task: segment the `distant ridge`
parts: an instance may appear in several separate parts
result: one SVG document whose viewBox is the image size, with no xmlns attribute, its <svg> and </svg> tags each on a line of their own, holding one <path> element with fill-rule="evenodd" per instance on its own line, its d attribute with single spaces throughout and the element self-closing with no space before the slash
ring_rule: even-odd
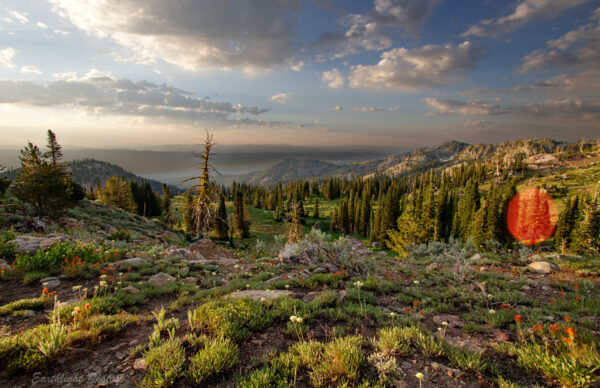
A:
<svg viewBox="0 0 600 388">
<path fill-rule="evenodd" d="M 111 176 L 118 176 L 129 180 L 133 180 L 137 182 L 148 181 L 154 191 L 160 193 L 162 190 L 162 183 L 156 180 L 144 178 L 127 171 L 121 167 L 111 163 L 90 159 L 72 161 L 67 163 L 67 169 L 71 172 L 73 180 L 83 186 L 88 188 L 97 184 L 103 185 Z M 13 180 L 19 172 L 21 168 L 17 168 L 6 172 L 4 175 Z M 169 185 L 175 194 L 179 194 L 183 191 L 176 187 Z"/>
</svg>

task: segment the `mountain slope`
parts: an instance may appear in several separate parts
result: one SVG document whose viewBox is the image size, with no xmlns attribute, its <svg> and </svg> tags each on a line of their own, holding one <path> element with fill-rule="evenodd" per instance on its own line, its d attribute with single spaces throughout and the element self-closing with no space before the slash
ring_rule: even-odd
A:
<svg viewBox="0 0 600 388">
<path fill-rule="evenodd" d="M 127 180 L 133 180 L 137 182 L 148 181 L 154 191 L 160 193 L 162 190 L 162 183 L 158 181 L 141 177 L 130 172 L 116 165 L 106 162 L 90 159 L 72 161 L 67 163 L 67 170 L 71 172 L 73 180 L 85 187 L 95 186 L 97 183 L 103 185 L 107 179 L 113 176 L 123 177 Z M 19 172 L 20 168 L 11 170 L 3 174 L 13 180 Z M 177 194 L 181 193 L 181 190 L 173 186 L 168 186 Z"/>
</svg>

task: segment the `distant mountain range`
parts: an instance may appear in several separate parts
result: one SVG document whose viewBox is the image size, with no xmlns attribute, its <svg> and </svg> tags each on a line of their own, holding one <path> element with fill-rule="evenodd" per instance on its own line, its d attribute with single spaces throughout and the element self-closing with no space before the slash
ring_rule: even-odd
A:
<svg viewBox="0 0 600 388">
<path fill-rule="evenodd" d="M 269 167 L 257 171 L 220 175 L 214 177 L 218 184 L 230 185 L 233 181 L 257 185 L 271 185 L 277 183 L 305 179 L 320 179 L 332 176 L 371 176 L 378 174 L 393 176 L 408 174 L 433 168 L 447 168 L 479 160 L 512 160 L 516 154 L 522 154 L 524 158 L 534 164 L 542 160 L 548 163 L 553 161 L 553 156 L 549 155 L 558 147 L 568 143 L 547 139 L 524 139 L 495 144 L 470 144 L 454 141 L 447 142 L 433 147 L 425 147 L 378 158 L 365 159 L 369 154 L 350 152 L 343 155 L 339 154 L 335 157 L 330 156 L 330 161 L 306 157 L 315 150 L 304 150 L 303 158 L 286 156 L 276 153 L 272 156 L 243 154 L 240 160 L 245 160 L 248 164 L 253 158 L 263 164 L 267 158 L 281 157 Z M 116 164 L 92 159 L 71 161 L 69 164 L 74 180 L 85 186 L 95 185 L 97 181 L 102 184 L 111 176 L 120 176 L 138 181 L 149 180 L 154 190 L 160 192 L 162 183 L 155 179 L 147 179 L 126 170 Z M 138 155 L 141 159 L 137 164 L 154 156 L 160 160 L 171 160 L 169 170 L 175 169 L 180 162 L 175 155 L 180 153 L 157 151 L 128 151 L 127 161 Z M 182 177 L 176 181 L 179 188 L 171 187 L 177 192 L 181 192 L 184 188 L 179 182 L 197 172 L 193 170 L 179 171 Z M 331 161 L 338 157 L 355 158 L 360 161 Z M 115 150 L 103 150 L 105 156 L 113 152 L 117 155 Z M 16 174 L 14 169 L 10 175 Z"/>
<path fill-rule="evenodd" d="M 155 192 L 162 193 L 162 183 L 156 180 L 144 178 L 134 174 L 114 164 L 106 162 L 90 159 L 70 161 L 67 168 L 71 172 L 73 180 L 83 186 L 88 188 L 97 184 L 103 185 L 110 177 L 115 176 L 121 177 L 127 180 L 133 180 L 137 182 L 148 181 Z M 7 171 L 4 175 L 13 180 L 19 172 L 20 168 Z M 177 194 L 181 193 L 183 190 L 170 185 L 171 189 Z"/>
<path fill-rule="evenodd" d="M 449 141 L 434 147 L 424 147 L 411 151 L 395 154 L 385 158 L 351 163 L 331 163 L 318 160 L 300 160 L 292 158 L 285 158 L 273 166 L 265 170 L 227 178 L 243 183 L 269 185 L 277 182 L 304 179 L 315 179 L 336 176 L 350 175 L 357 176 L 370 176 L 376 174 L 382 174 L 393 176 L 412 173 L 438 167 L 449 167 L 478 160 L 488 160 L 497 159 L 510 160 L 517 154 L 521 154 L 526 158 L 532 158 L 538 155 L 554 152 L 557 147 L 567 143 L 548 139 L 523 139 L 496 144 L 477 144 L 471 145 L 463 142 Z"/>
</svg>

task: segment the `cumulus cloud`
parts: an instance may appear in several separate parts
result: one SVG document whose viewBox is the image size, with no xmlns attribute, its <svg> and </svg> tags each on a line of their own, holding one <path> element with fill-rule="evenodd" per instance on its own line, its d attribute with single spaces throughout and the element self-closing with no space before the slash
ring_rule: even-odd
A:
<svg viewBox="0 0 600 388">
<path fill-rule="evenodd" d="M 584 25 L 575 30 L 569 32 L 554 40 L 549 40 L 547 43 L 548 48 L 534 51 L 522 59 L 522 64 L 521 71 L 527 71 L 549 67 L 564 67 L 582 69 L 596 68 L 600 60 L 600 7 L 592 13 L 592 22 Z"/>
<path fill-rule="evenodd" d="M 328 57 L 339 58 L 365 51 L 382 50 L 391 47 L 393 43 L 390 32 L 400 30 L 410 34 L 415 34 L 419 27 L 431 14 L 441 0 L 375 0 L 375 7 L 365 14 L 349 14 L 338 19 L 343 31 L 328 32 L 319 37 L 310 47 L 322 53 L 321 57 Z"/>
<path fill-rule="evenodd" d="M 494 36 L 501 35 L 518 29 L 530 23 L 541 19 L 554 17 L 570 8 L 580 5 L 590 0 L 520 0 L 516 5 L 512 13 L 508 15 L 494 19 L 486 19 L 481 21 L 477 24 L 472 26 L 460 36 L 466 37 L 471 36 L 481 37 Z"/>
<path fill-rule="evenodd" d="M 340 71 L 336 68 L 332 69 L 333 70 L 323 72 L 322 77 L 322 81 L 326 83 L 329 87 L 334 88 L 342 88 L 345 84 L 345 78 Z"/>
<path fill-rule="evenodd" d="M 290 102 L 290 95 L 287 93 L 278 93 L 280 94 L 276 94 L 271 97 L 270 96 L 270 101 L 281 104 L 286 104 Z"/>
<path fill-rule="evenodd" d="M 30 73 L 41 74 L 42 72 L 35 66 L 23 66 L 20 71 L 22 72 L 20 73 Z"/>
<path fill-rule="evenodd" d="M 67 18 L 78 28 L 102 38 L 110 38 L 142 57 L 163 60 L 189 70 L 232 67 L 265 68 L 284 63 L 291 55 L 295 49 L 293 15 L 299 12 L 300 6 L 298 0 L 210 0 L 199 2 L 183 0 L 107 0 L 103 1 L 87 0 L 51 0 L 54 12 Z"/>
<path fill-rule="evenodd" d="M 231 115 L 249 114 L 254 116 L 267 112 L 268 109 L 225 102 L 216 102 L 206 98 L 196 98 L 192 93 L 164 84 L 160 85 L 144 81 L 135 82 L 124 78 L 118 79 L 107 73 L 94 70 L 79 78 L 75 73 L 55 74 L 56 81 L 41 83 L 19 80 L 0 80 L 0 89 L 4 91 L 0 96 L 0 104 L 9 104 L 46 107 L 67 106 L 82 110 L 91 115 L 105 115 L 151 117 L 187 120 L 198 120 L 207 119 L 231 121 L 236 119 Z"/>
<path fill-rule="evenodd" d="M 498 113 L 499 106 L 497 105 L 490 104 L 482 100 L 478 99 L 463 101 L 452 99 L 445 99 L 427 98 L 423 101 L 432 108 L 436 109 L 436 112 L 431 112 L 426 115 L 453 115 L 482 116 Z"/>
<path fill-rule="evenodd" d="M 0 48 L 0 66 L 10 67 L 14 67 L 15 65 L 12 61 L 13 56 L 16 54 L 16 50 L 12 48 L 8 47 L 4 47 Z"/>
<path fill-rule="evenodd" d="M 45 23 L 41 22 L 37 21 L 39 22 L 36 22 L 36 26 L 42 29 L 47 29 L 48 27 Z"/>
<path fill-rule="evenodd" d="M 467 41 L 455 46 L 450 44 L 442 45 L 427 45 L 416 49 L 397 48 L 383 53 L 380 60 L 376 65 L 368 66 L 356 66 L 349 77 L 349 86 L 354 87 L 382 88 L 404 91 L 412 91 L 422 88 L 440 86 L 453 83 L 459 75 L 459 70 L 472 69 L 482 56 L 479 50 Z"/>
<path fill-rule="evenodd" d="M 343 107 L 341 106 L 335 106 L 334 110 L 337 111 L 343 111 Z"/>
</svg>

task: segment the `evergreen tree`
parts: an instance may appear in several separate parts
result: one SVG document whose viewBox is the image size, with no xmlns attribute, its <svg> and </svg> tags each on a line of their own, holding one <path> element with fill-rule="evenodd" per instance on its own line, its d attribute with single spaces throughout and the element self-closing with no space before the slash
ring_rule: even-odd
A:
<svg viewBox="0 0 600 388">
<path fill-rule="evenodd" d="M 317 219 L 319 218 L 319 201 L 318 196 L 315 196 L 314 208 L 313 215 L 314 218 Z M 318 190 L 318 187 L 317 188 Z"/>
<path fill-rule="evenodd" d="M 100 198 L 104 204 L 111 206 L 117 207 L 126 211 L 137 212 L 137 208 L 132 196 L 131 187 L 124 178 L 121 178 L 116 176 L 112 176 L 106 181 L 104 186 L 101 189 L 99 193 Z"/>
<path fill-rule="evenodd" d="M 600 249 L 600 211 L 598 203 L 592 200 L 584 201 L 580 222 L 578 222 L 574 232 L 574 246 L 577 252 L 582 253 L 588 252 L 591 250 L 597 253 Z"/>
<path fill-rule="evenodd" d="M 250 223 L 250 219 L 249 214 L 244 203 L 244 198 L 243 194 L 241 190 L 237 190 L 234 194 L 234 209 L 233 228 L 236 235 L 240 238 L 248 238 L 250 235 L 249 231 Z"/>
<path fill-rule="evenodd" d="M 184 232 L 188 235 L 196 235 L 196 224 L 194 218 L 194 201 L 191 193 L 188 189 L 183 196 L 183 210 L 182 225 Z"/>
<path fill-rule="evenodd" d="M 21 167 L 21 171 L 16 177 L 15 182 L 11 190 L 14 195 L 21 200 L 30 204 L 39 216 L 53 215 L 61 211 L 72 203 L 70 196 L 71 182 L 70 175 L 65 172 L 64 167 L 60 164 L 58 159 L 56 159 L 56 166 L 43 157 L 39 148 L 30 142 L 20 153 Z"/>
<path fill-rule="evenodd" d="M 222 240 L 227 239 L 229 230 L 227 212 L 226 208 L 225 199 L 222 193 L 219 197 L 219 205 L 217 211 L 216 217 L 215 218 L 213 230 L 215 235 L 217 239 L 221 239 Z"/>
<path fill-rule="evenodd" d="M 62 152 L 62 147 L 58 144 L 56 136 L 52 130 L 48 129 L 47 134 L 47 139 L 48 143 L 47 144 L 48 151 L 44 153 L 44 158 L 49 159 L 53 166 L 56 167 L 58 166 L 63 155 Z"/>
</svg>

